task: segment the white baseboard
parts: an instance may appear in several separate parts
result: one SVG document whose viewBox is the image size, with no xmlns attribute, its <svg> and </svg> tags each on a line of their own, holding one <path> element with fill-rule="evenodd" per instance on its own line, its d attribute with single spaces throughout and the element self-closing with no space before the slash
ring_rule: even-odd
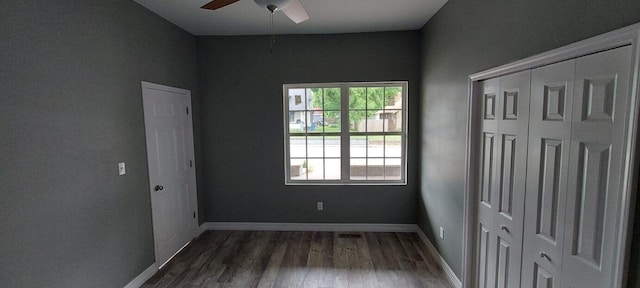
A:
<svg viewBox="0 0 640 288">
<path fill-rule="evenodd" d="M 201 230 L 236 230 L 259 231 L 335 231 L 340 232 L 344 231 L 363 232 L 416 232 L 418 226 L 414 224 L 391 224 L 357 223 L 277 223 L 255 222 L 206 222 L 201 225 Z"/>
<path fill-rule="evenodd" d="M 432 254 L 440 264 L 443 268 L 450 282 L 454 287 L 458 288 L 462 288 L 462 283 L 460 279 L 456 275 L 443 257 L 439 253 L 433 244 L 419 227 L 417 227 L 416 232 L 419 237 L 428 248 Z"/>
<path fill-rule="evenodd" d="M 154 263 L 150 266 L 135 278 L 127 284 L 124 288 L 137 288 L 141 286 L 149 279 L 158 271 L 158 267 L 156 263 Z"/>
</svg>

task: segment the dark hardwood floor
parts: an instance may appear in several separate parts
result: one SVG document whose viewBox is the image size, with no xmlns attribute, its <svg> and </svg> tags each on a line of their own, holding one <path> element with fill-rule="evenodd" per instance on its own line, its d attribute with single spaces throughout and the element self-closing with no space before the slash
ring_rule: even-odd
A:
<svg viewBox="0 0 640 288">
<path fill-rule="evenodd" d="M 308 232 L 236 231 L 207 231 L 184 249 L 142 286 L 143 288 L 158 287 L 266 287 L 280 288 L 289 287 L 377 287 L 381 288 L 394 287 L 451 287 L 442 269 L 415 233 Z"/>
</svg>

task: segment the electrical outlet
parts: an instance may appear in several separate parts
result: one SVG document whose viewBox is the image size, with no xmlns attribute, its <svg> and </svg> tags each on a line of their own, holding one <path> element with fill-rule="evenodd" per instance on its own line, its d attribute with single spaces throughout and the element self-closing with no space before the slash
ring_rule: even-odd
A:
<svg viewBox="0 0 640 288">
<path fill-rule="evenodd" d="M 320 201 L 318 202 L 317 203 L 317 210 L 319 211 L 323 211 L 324 209 L 323 204 L 324 203 Z"/>
<path fill-rule="evenodd" d="M 440 227 L 440 230 L 439 237 L 444 240 L 444 228 L 442 227 Z"/>
<path fill-rule="evenodd" d="M 118 163 L 118 172 L 120 176 L 125 175 L 126 173 L 126 171 L 125 162 L 122 162 Z"/>
</svg>

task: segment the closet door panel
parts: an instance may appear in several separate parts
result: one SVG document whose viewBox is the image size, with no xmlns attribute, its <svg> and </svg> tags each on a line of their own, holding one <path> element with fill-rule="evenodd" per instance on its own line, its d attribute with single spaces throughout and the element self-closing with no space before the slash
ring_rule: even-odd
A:
<svg viewBox="0 0 640 288">
<path fill-rule="evenodd" d="M 521 287 L 560 287 L 564 233 L 565 210 L 569 154 L 571 134 L 571 126 L 574 82 L 575 60 L 570 60 L 532 70 L 529 133 L 524 224 Z"/>
<path fill-rule="evenodd" d="M 535 264 L 534 269 L 534 280 L 533 287 L 538 288 L 548 288 L 557 287 L 559 286 L 554 286 L 554 276 L 552 276 L 552 275 L 537 264 Z"/>
<path fill-rule="evenodd" d="M 494 181 L 495 167 L 496 135 L 496 131 L 483 131 L 482 138 L 482 144 L 483 146 L 481 158 L 482 168 L 482 173 L 481 178 L 482 182 L 480 202 L 488 210 L 492 210 L 493 206 L 492 200 L 493 192 L 495 185 Z"/>
<path fill-rule="evenodd" d="M 526 173 L 528 126 L 529 116 L 530 70 L 481 82 L 482 124 L 478 179 L 480 180 L 477 188 L 479 201 L 478 206 L 479 223 L 477 230 L 478 287 L 517 287 L 520 282 L 522 247 L 522 232 Z"/>
<path fill-rule="evenodd" d="M 488 288 L 492 287 L 491 284 L 495 283 L 495 278 L 490 277 L 492 271 L 491 267 L 493 267 L 495 262 L 495 258 L 491 257 L 493 253 L 491 248 L 493 244 L 492 237 L 491 235 L 495 233 L 490 228 L 480 223 L 479 227 L 478 244 L 477 250 L 478 252 L 478 269 L 477 273 L 478 277 L 478 288 Z"/>
<path fill-rule="evenodd" d="M 499 108 L 497 170 L 497 184 L 494 197 L 495 205 L 494 227 L 497 236 L 496 247 L 496 287 L 500 288 L 515 287 L 519 286 L 520 279 L 522 248 L 523 218 L 525 190 L 529 112 L 529 103 L 531 72 L 525 71 L 506 76 L 500 77 L 500 91 L 498 101 Z"/>
<path fill-rule="evenodd" d="M 629 94 L 629 81 L 631 48 L 627 46 L 579 58 L 576 61 L 576 70 L 574 110 L 572 130 L 571 152 L 567 198 L 566 230 L 563 269 L 563 283 L 569 287 L 582 287 L 586 288 L 611 287 L 612 281 L 619 219 L 620 185 L 623 162 L 623 154 Z"/>
<path fill-rule="evenodd" d="M 478 239 L 476 248 L 478 261 L 477 271 L 478 279 L 478 287 L 485 288 L 491 288 L 495 287 L 496 279 L 497 236 L 494 221 L 494 216 L 497 210 L 496 200 L 494 195 L 496 194 L 497 181 L 495 176 L 497 171 L 496 164 L 496 158 L 498 146 L 498 109 L 499 79 L 486 80 L 481 83 L 482 111 L 481 143 L 480 152 L 479 183 L 477 190 L 479 194 L 478 211 L 478 219 L 479 221 L 477 239 Z"/>
</svg>

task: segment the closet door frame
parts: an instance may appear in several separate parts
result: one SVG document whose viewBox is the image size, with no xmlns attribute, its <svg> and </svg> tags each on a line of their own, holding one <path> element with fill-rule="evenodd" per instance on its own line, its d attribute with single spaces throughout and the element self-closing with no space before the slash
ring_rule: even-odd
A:
<svg viewBox="0 0 640 288">
<path fill-rule="evenodd" d="M 476 192 L 478 181 L 477 168 L 479 164 L 481 133 L 480 125 L 482 117 L 481 87 L 479 82 L 485 80 L 523 71 L 627 45 L 631 46 L 631 75 L 629 91 L 630 96 L 628 108 L 628 114 L 623 153 L 623 160 L 624 164 L 620 183 L 621 199 L 619 204 L 621 208 L 618 218 L 614 274 L 612 287 L 621 287 L 625 284 L 628 269 L 634 210 L 639 178 L 635 177 L 640 169 L 640 145 L 638 145 L 638 133 L 640 117 L 640 88 L 640 23 L 632 25 L 562 47 L 515 62 L 477 73 L 469 76 L 467 139 L 465 171 L 465 199 L 464 218 L 462 287 L 469 288 L 474 288 L 478 285 L 475 273 L 478 255 L 475 250 L 478 232 L 475 224 L 478 220 L 477 215 L 477 207 L 479 198 Z"/>
</svg>

